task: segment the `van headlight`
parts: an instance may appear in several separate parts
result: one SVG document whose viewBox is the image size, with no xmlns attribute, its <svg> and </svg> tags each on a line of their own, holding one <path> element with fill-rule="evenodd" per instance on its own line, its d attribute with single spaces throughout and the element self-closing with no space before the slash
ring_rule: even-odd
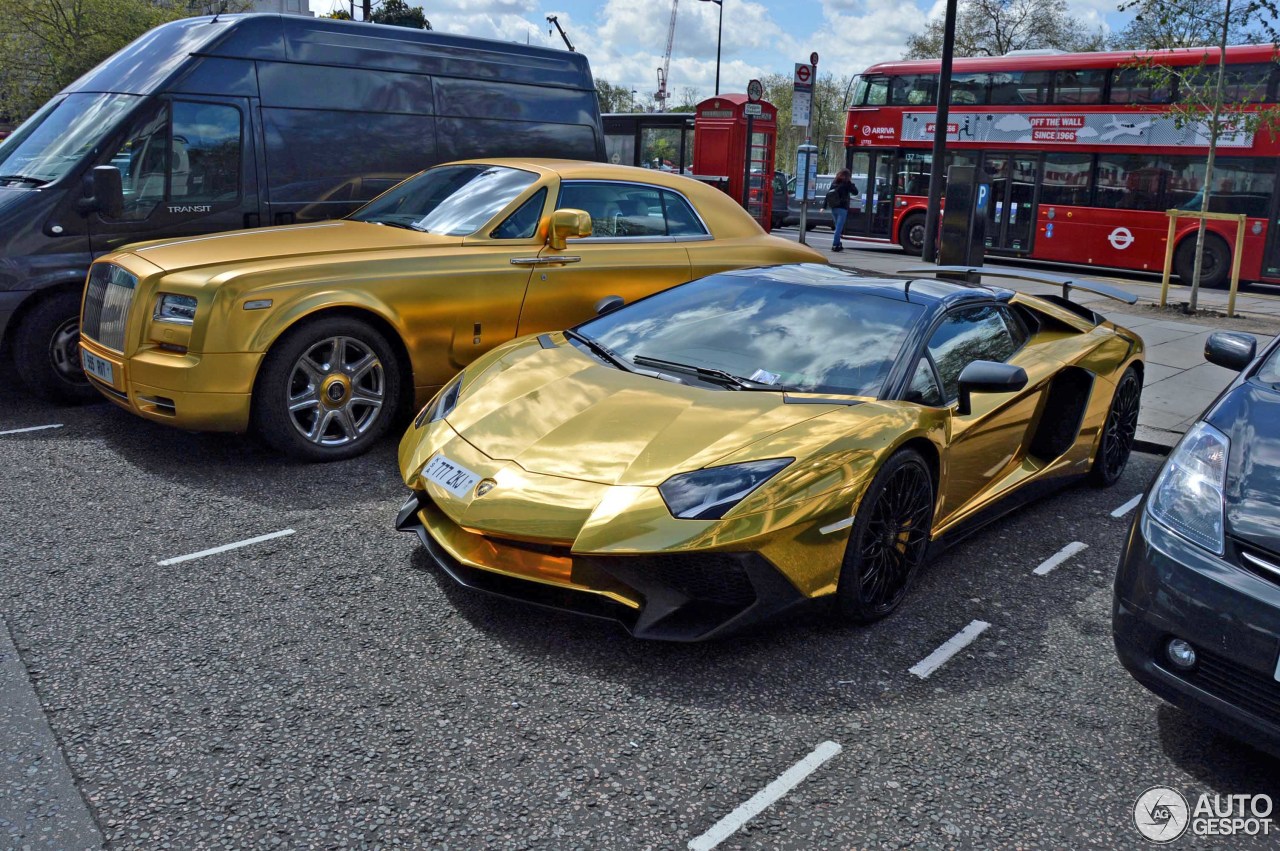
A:
<svg viewBox="0 0 1280 851">
<path fill-rule="evenodd" d="M 153 315 L 153 320 L 157 321 L 183 325 L 193 325 L 198 303 L 196 298 L 191 296 L 167 293 L 159 293 Z"/>
<path fill-rule="evenodd" d="M 1153 485 L 1146 510 L 1157 521 L 1194 543 L 1218 555 L 1224 554 L 1224 493 L 1230 440 L 1221 432 L 1204 421 L 1196 423 L 1186 434 L 1168 460 Z"/>
<path fill-rule="evenodd" d="M 659 491 L 671 514 L 678 519 L 719 519 L 756 489 L 792 462 L 793 458 L 779 458 L 713 467 L 672 476 L 659 486 Z"/>
</svg>

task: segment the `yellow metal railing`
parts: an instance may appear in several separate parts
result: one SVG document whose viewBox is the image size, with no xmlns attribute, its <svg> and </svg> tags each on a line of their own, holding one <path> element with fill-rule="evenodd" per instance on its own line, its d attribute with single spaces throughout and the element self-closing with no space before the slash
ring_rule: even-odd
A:
<svg viewBox="0 0 1280 851">
<path fill-rule="evenodd" d="M 1160 307 L 1166 307 L 1171 274 L 1175 232 L 1178 219 L 1183 218 L 1237 222 L 1236 240 L 1233 249 L 1233 258 L 1227 310 L 1228 317 L 1234 317 L 1236 299 L 1239 282 L 1246 220 L 1247 216 L 1243 214 L 1205 213 L 1184 210 L 1170 209 L 1165 213 L 1169 218 L 1169 222 L 1163 271 Z"/>
</svg>

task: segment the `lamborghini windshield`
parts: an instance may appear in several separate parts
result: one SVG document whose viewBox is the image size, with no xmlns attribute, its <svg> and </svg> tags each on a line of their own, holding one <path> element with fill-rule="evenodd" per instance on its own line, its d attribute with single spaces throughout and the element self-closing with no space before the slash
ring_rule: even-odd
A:
<svg viewBox="0 0 1280 851">
<path fill-rule="evenodd" d="M 537 174 L 517 169 L 485 165 L 457 165 L 430 169 L 396 186 L 351 215 L 352 220 L 389 225 L 442 235 L 465 236 L 477 231 L 538 179 Z"/>
<path fill-rule="evenodd" d="M 736 389 L 772 389 L 878 397 L 911 329 L 922 314 L 921 306 L 845 285 L 812 285 L 733 274 L 705 278 L 658 294 L 579 326 L 577 332 L 642 370 L 691 373 L 690 366 L 740 379 Z"/>
</svg>

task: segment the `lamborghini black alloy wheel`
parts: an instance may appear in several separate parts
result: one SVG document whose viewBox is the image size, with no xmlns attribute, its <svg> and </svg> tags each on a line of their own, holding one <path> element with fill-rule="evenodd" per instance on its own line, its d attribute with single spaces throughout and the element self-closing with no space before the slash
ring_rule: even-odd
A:
<svg viewBox="0 0 1280 851">
<path fill-rule="evenodd" d="M 1096 483 L 1107 486 L 1115 483 L 1123 473 L 1132 451 L 1138 421 L 1142 386 L 1136 370 L 1130 369 L 1123 376 L 1115 392 L 1111 408 L 1106 421 L 1092 477 Z"/>
</svg>

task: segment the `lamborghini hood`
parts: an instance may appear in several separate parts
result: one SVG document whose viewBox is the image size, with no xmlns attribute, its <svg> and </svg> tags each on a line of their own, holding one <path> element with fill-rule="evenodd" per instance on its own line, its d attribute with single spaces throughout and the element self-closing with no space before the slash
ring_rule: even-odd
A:
<svg viewBox="0 0 1280 851">
<path fill-rule="evenodd" d="M 462 239 L 363 222 L 340 220 L 306 224 L 245 230 L 180 239 L 170 239 L 131 245 L 126 248 L 168 272 L 212 266 L 235 266 L 249 261 L 272 262 L 288 267 L 305 258 L 329 257 L 403 249 L 418 249 L 461 244 Z"/>
<path fill-rule="evenodd" d="M 554 348 L 517 349 L 524 356 L 500 371 L 497 365 L 464 395 L 464 402 L 447 418 L 450 425 L 468 442 L 492 459 L 513 461 L 526 471 L 611 485 L 658 485 L 674 474 L 704 467 L 781 431 L 832 411 L 842 405 L 786 403 L 782 393 L 705 389 L 622 371 L 602 364 L 565 342 Z"/>
</svg>

